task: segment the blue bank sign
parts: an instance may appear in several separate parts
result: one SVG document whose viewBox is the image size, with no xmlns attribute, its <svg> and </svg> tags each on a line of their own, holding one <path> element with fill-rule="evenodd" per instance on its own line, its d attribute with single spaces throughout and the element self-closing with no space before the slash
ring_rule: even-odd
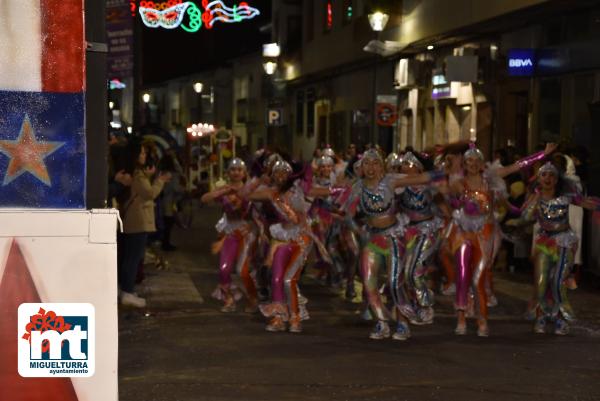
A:
<svg viewBox="0 0 600 401">
<path fill-rule="evenodd" d="M 508 52 L 508 69 L 509 75 L 514 76 L 531 76 L 534 74 L 536 65 L 536 55 L 534 49 L 510 49 Z"/>
</svg>

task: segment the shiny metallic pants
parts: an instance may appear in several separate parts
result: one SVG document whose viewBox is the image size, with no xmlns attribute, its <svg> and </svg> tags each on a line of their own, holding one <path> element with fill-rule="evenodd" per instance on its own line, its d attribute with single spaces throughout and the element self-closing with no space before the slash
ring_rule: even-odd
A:
<svg viewBox="0 0 600 401">
<path fill-rule="evenodd" d="M 565 282 L 572 268 L 576 248 L 569 248 L 561 247 L 555 244 L 549 245 L 546 244 L 542 249 L 537 245 L 534 255 L 534 284 L 537 317 L 543 316 L 547 318 L 554 319 L 561 315 L 565 320 L 570 320 L 574 319 L 573 311 L 567 297 L 567 289 Z"/>
<path fill-rule="evenodd" d="M 382 301 L 379 291 L 378 280 L 378 276 L 384 268 L 387 272 L 390 293 L 395 306 L 399 308 L 403 305 L 406 305 L 406 298 L 403 288 L 403 281 L 404 277 L 401 271 L 401 259 L 404 251 L 401 239 L 397 235 L 384 234 L 372 234 L 371 236 L 361 251 L 360 260 L 360 269 L 364 287 L 366 291 L 368 302 L 374 316 L 378 320 L 391 320 L 392 314 Z"/>
<path fill-rule="evenodd" d="M 406 249 L 403 262 L 404 276 L 404 282 L 406 285 L 406 291 L 415 307 L 429 307 L 433 305 L 433 298 L 426 281 L 426 275 L 429 265 L 430 258 L 435 251 L 436 243 L 435 233 L 420 233 L 412 236 L 409 229 L 405 238 Z"/>
<path fill-rule="evenodd" d="M 252 257 L 252 252 L 256 242 L 256 235 L 252 232 L 247 232 L 243 233 L 236 231 L 225 237 L 220 253 L 219 260 L 219 280 L 220 286 L 226 298 L 231 296 L 230 289 L 232 281 L 232 275 L 234 268 L 239 276 L 248 299 L 255 300 L 257 296 L 255 283 L 250 274 L 250 264 Z"/>
<path fill-rule="evenodd" d="M 458 235 L 453 239 L 455 243 L 456 289 L 455 309 L 463 311 L 467 309 L 469 293 L 469 289 L 472 289 L 476 305 L 480 318 L 487 319 L 488 315 L 487 306 L 487 292 L 486 288 L 490 279 L 487 275 L 491 274 L 491 262 L 493 254 L 493 246 L 494 224 L 485 224 L 479 233 L 459 231 Z"/>
<path fill-rule="evenodd" d="M 276 241 L 273 245 L 272 270 L 272 279 L 271 283 L 272 293 L 272 303 L 287 303 L 290 315 L 299 315 L 298 290 L 298 280 L 311 248 L 311 241 L 309 236 L 302 236 L 298 241 L 280 242 Z"/>
</svg>

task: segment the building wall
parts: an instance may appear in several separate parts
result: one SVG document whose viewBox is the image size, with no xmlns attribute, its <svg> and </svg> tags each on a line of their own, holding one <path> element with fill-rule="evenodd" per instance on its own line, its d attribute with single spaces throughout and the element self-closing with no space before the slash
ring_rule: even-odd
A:
<svg viewBox="0 0 600 401">
<path fill-rule="evenodd" d="M 429 38 L 496 17 L 505 14 L 547 2 L 547 0 L 420 0 L 402 0 L 402 22 L 394 35 L 394 40 L 408 44 Z"/>
</svg>

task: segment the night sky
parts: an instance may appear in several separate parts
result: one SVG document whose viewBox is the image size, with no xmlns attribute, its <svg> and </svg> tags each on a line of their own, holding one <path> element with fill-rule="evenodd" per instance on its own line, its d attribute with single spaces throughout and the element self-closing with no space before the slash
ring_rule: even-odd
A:
<svg viewBox="0 0 600 401">
<path fill-rule="evenodd" d="M 234 57 L 262 50 L 262 44 L 270 42 L 270 33 L 260 33 L 259 28 L 269 23 L 271 19 L 271 0 L 245 0 L 249 5 L 259 9 L 261 14 L 253 19 L 230 24 L 218 23 L 210 30 L 202 28 L 197 33 L 189 33 L 181 29 L 166 30 L 161 28 L 155 29 L 148 28 L 142 24 L 143 78 L 145 84 L 154 83 L 227 64 Z M 226 5 L 231 6 L 240 0 L 223 0 Z M 200 0 L 194 2 L 200 6 Z"/>
</svg>

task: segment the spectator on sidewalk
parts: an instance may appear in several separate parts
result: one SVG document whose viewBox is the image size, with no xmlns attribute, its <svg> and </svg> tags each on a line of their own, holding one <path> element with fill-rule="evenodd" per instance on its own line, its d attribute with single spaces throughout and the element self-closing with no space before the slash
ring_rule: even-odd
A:
<svg viewBox="0 0 600 401">
<path fill-rule="evenodd" d="M 119 199 L 119 209 L 123 225 L 123 233 L 119 236 L 118 247 L 118 275 L 121 292 L 121 304 L 142 308 L 146 306 L 146 300 L 134 293 L 135 280 L 139 263 L 143 260 L 148 233 L 156 232 L 154 209 L 154 200 L 160 193 L 165 183 L 169 181 L 171 177 L 170 173 L 161 173 L 151 184 L 151 179 L 156 171 L 156 167 L 146 167 L 146 149 L 139 142 L 135 141 L 129 144 L 126 152 L 128 165 L 124 170 L 133 176 L 131 186 L 121 193 Z"/>
</svg>

